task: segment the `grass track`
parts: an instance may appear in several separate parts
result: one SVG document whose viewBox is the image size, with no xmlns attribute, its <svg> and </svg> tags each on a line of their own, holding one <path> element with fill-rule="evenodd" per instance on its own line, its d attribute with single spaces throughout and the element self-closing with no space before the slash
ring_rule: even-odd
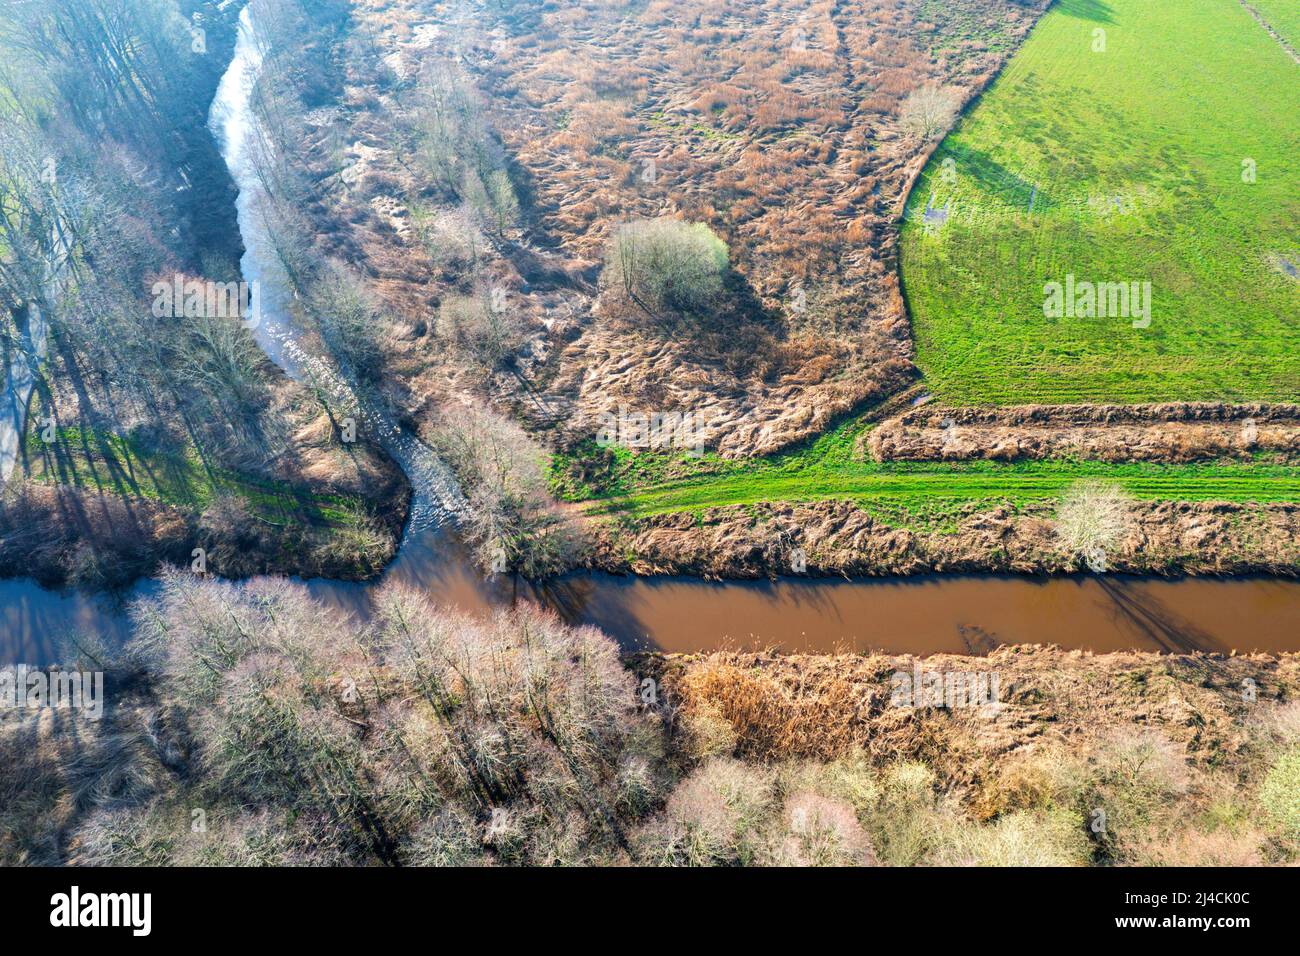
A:
<svg viewBox="0 0 1300 956">
<path fill-rule="evenodd" d="M 1053 500 L 1073 482 L 1085 477 L 1104 478 L 1121 486 L 1137 498 L 1160 500 L 1210 500 L 1271 502 L 1300 500 L 1300 468 L 1248 465 L 1174 466 L 1105 465 L 1098 463 L 1044 462 L 983 468 L 955 465 L 911 466 L 863 465 L 858 468 L 807 475 L 751 474 L 649 487 L 594 503 L 591 509 L 595 513 L 625 511 L 642 515 L 773 501 L 796 502 L 829 499 L 881 504 L 915 514 L 944 513 L 974 499 L 1013 505 Z"/>
<path fill-rule="evenodd" d="M 581 501 L 590 513 L 645 515 L 676 512 L 696 512 L 706 508 L 767 502 L 804 502 L 829 499 L 854 501 L 892 524 L 920 529 L 950 528 L 955 516 L 971 502 L 1012 507 L 1054 501 L 1071 483 L 1087 477 L 1116 482 L 1137 498 L 1155 500 L 1266 502 L 1300 501 L 1300 467 L 1258 461 L 1167 465 L 1148 463 L 1115 464 L 1077 461 L 930 463 L 880 463 L 856 457 L 854 449 L 867 426 L 859 419 L 850 419 L 817 439 L 789 452 L 764 458 L 741 460 L 618 451 L 609 472 L 586 484 L 564 477 L 573 458 L 561 454 L 552 461 L 555 489 L 571 501 Z"/>
<path fill-rule="evenodd" d="M 1300 3 L 1295 0 L 1247 0 L 1267 21 L 1273 29 L 1283 37 L 1294 48 L 1300 49 Z"/>
</svg>

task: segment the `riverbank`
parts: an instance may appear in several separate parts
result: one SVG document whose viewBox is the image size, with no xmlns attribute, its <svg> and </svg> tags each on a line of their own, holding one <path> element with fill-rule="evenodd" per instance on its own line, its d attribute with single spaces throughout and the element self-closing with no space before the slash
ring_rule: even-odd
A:
<svg viewBox="0 0 1300 956">
<path fill-rule="evenodd" d="M 686 512 L 616 517 L 595 522 L 595 544 L 589 566 L 602 571 L 648 575 L 693 575 L 716 579 L 750 579 L 793 575 L 850 577 L 990 573 L 1037 575 L 1079 572 L 1084 566 L 1079 556 L 1063 545 L 1050 504 L 987 507 L 970 501 L 936 520 L 885 512 L 868 504 L 832 500 L 801 503 L 758 503 Z M 1152 575 L 1268 575 L 1295 577 L 1300 570 L 1300 506 L 1293 504 L 1139 501 L 1130 504 L 1130 530 L 1105 555 L 1106 572 Z"/>
</svg>

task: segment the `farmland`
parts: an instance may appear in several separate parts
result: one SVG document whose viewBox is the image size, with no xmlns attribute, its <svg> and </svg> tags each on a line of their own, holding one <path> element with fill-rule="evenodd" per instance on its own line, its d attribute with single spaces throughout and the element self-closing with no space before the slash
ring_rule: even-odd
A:
<svg viewBox="0 0 1300 956">
<path fill-rule="evenodd" d="M 902 279 L 913 322 L 918 364 L 937 397 L 953 404 L 1288 399 L 1300 392 L 1300 358 L 1293 347 L 1300 327 L 1300 283 L 1290 274 L 1300 242 L 1300 179 L 1294 166 L 1300 96 L 1296 65 L 1278 43 L 1233 0 L 1183 0 L 1154 4 L 1133 0 L 1067 0 L 1050 11 L 975 108 L 937 149 L 910 200 L 902 241 Z M 1044 285 L 1071 277 L 1089 282 L 1150 282 L 1150 316 L 1047 317 Z M 1294 32 L 1294 5 L 1275 3 L 1279 33 Z"/>
</svg>

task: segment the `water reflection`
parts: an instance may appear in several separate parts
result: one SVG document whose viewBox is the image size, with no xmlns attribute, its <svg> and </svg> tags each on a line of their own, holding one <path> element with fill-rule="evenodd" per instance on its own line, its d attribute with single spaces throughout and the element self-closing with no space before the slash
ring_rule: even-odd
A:
<svg viewBox="0 0 1300 956">
<path fill-rule="evenodd" d="M 550 607 L 570 623 L 597 625 L 630 651 L 652 649 L 681 652 L 775 647 L 790 651 L 984 654 L 1001 643 L 1046 643 L 1101 652 L 1135 649 L 1167 652 L 1300 651 L 1300 582 L 1273 579 L 1161 580 L 1116 576 L 1041 578 L 950 576 L 898 579 L 713 582 L 677 577 L 642 578 L 576 573 L 539 586 L 505 575 L 480 575 L 455 537 L 445 531 L 429 530 L 408 535 L 395 560 L 377 582 L 361 583 L 311 579 L 304 582 L 316 598 L 363 621 L 372 613 L 375 588 L 394 581 L 429 594 L 438 605 L 482 616 L 518 601 L 535 601 Z M 128 631 L 119 600 L 46 590 L 31 581 L 0 581 L 0 662 L 44 663 L 54 659 L 60 638 L 69 633 L 94 633 L 119 641 Z M 126 598 L 152 593 L 157 583 L 140 582 Z"/>
</svg>

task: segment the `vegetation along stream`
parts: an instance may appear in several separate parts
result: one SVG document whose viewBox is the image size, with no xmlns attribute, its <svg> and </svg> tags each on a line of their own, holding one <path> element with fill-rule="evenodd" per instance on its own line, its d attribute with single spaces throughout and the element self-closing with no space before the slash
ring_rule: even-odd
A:
<svg viewBox="0 0 1300 956">
<path fill-rule="evenodd" d="M 397 557 L 381 577 L 414 584 L 442 603 L 482 613 L 516 600 L 536 600 L 555 608 L 569 621 L 595 624 L 629 648 L 686 652 L 759 646 L 814 651 L 875 649 L 895 653 L 983 653 L 1000 643 L 1050 643 L 1102 652 L 1130 648 L 1161 651 L 1300 651 L 1300 582 L 1259 578 L 1162 580 L 1106 575 L 1033 579 L 1004 576 L 929 576 L 909 579 L 736 581 L 717 583 L 682 577 L 641 578 L 577 573 L 539 587 L 501 575 L 485 579 L 464 554 L 451 529 L 464 500 L 444 464 L 381 409 L 358 399 L 364 422 L 408 476 L 415 490 L 411 517 Z M 249 158 L 251 125 L 255 122 L 249 101 L 259 59 L 246 9 L 235 53 L 213 105 L 211 125 L 239 190 L 238 220 L 246 251 L 241 265 L 245 280 L 255 284 L 258 342 L 288 374 L 299 378 L 310 359 L 298 345 L 284 306 L 285 287 L 257 212 L 260 183 Z M 157 587 L 145 580 L 120 599 L 47 590 L 28 579 L 0 581 L 0 662 L 44 663 L 57 658 L 59 641 L 68 634 L 95 631 L 110 637 L 126 633 L 128 601 Z M 352 583 L 318 579 L 308 582 L 315 595 L 364 617 L 376 583 Z"/>
</svg>

